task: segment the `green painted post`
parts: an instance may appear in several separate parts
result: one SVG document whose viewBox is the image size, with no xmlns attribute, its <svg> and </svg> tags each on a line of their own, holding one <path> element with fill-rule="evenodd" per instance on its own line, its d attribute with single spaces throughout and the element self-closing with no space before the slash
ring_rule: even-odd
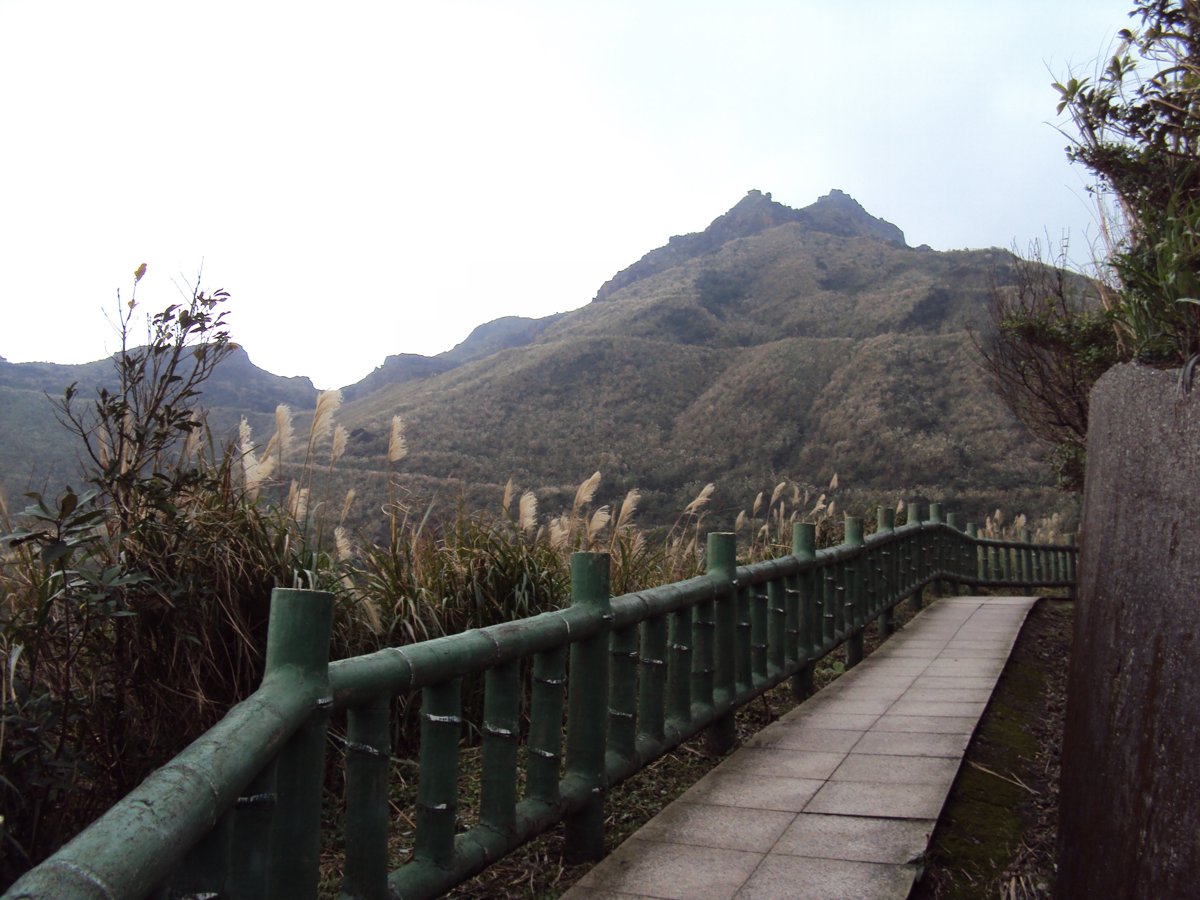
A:
<svg viewBox="0 0 1200 900">
<path fill-rule="evenodd" d="M 920 582 L 926 575 L 925 535 L 919 532 L 912 537 L 908 549 L 909 569 L 912 582 Z M 906 525 L 920 525 L 922 521 L 918 504 L 914 500 L 907 504 L 907 516 Z M 919 587 L 912 595 L 911 603 L 913 610 L 918 611 L 923 607 L 923 587 Z"/>
<path fill-rule="evenodd" d="M 950 570 L 957 574 L 961 573 L 962 547 L 960 541 L 956 536 L 952 538 L 943 538 L 944 551 L 942 557 L 943 568 Z M 957 532 L 961 532 L 957 512 L 951 512 L 946 515 L 946 524 Z M 960 595 L 964 592 L 960 583 L 956 580 L 947 583 L 951 595 Z"/>
<path fill-rule="evenodd" d="M 711 533 L 707 539 L 707 573 L 729 585 L 721 591 L 715 605 L 716 629 L 714 702 L 731 704 L 737 692 L 736 646 L 741 617 L 742 589 L 736 579 L 736 536 L 731 533 Z M 734 713 L 731 707 L 728 712 L 716 719 L 706 732 L 705 743 L 707 752 L 715 756 L 724 755 L 735 745 L 736 737 Z M 746 624 L 747 638 L 749 629 L 747 620 Z"/>
<path fill-rule="evenodd" d="M 1032 582 L 1034 579 L 1033 556 L 1033 551 L 1031 547 L 1023 547 L 1020 551 L 1022 559 L 1021 565 L 1022 573 L 1022 580 L 1026 582 Z M 1020 541 L 1024 544 L 1031 544 L 1032 538 L 1032 532 L 1028 529 L 1021 529 L 1020 534 Z"/>
<path fill-rule="evenodd" d="M 850 635 L 847 641 L 847 667 L 853 667 L 862 661 L 864 649 L 865 605 L 866 601 L 864 581 L 864 557 L 860 556 L 856 561 L 847 564 L 846 573 L 846 609 L 850 616 L 849 631 Z M 862 518 L 845 517 L 845 545 L 860 548 L 864 546 Z"/>
<path fill-rule="evenodd" d="M 560 772 L 565 675 L 566 647 L 559 647 L 535 654 L 533 664 L 530 720 L 528 745 L 526 798 L 555 806 L 560 800 Z"/>
<path fill-rule="evenodd" d="M 271 827 L 277 798 L 275 787 L 274 766 L 270 765 L 255 778 L 236 802 L 229 874 L 225 895 L 235 900 L 247 900 L 266 896 Z"/>
<path fill-rule="evenodd" d="M 945 544 L 945 538 L 940 530 L 934 530 L 928 537 L 928 550 L 925 556 L 925 560 L 931 572 L 944 570 L 945 564 L 943 549 Z M 928 521 L 932 524 L 944 524 L 942 513 L 942 504 L 930 502 L 929 507 L 929 514 Z M 936 597 L 945 593 L 946 582 L 942 579 L 935 579 L 931 584 L 931 593 Z"/>
<path fill-rule="evenodd" d="M 661 742 L 665 735 L 664 727 L 666 708 L 667 646 L 668 629 L 666 617 L 658 616 L 642 622 L 640 628 L 640 642 L 641 652 L 638 685 L 638 732 L 657 742 Z"/>
<path fill-rule="evenodd" d="M 170 897 L 224 895 L 231 853 L 232 821 L 236 813 L 232 811 L 222 816 L 209 834 L 190 850 L 172 877 L 168 893 Z"/>
<path fill-rule="evenodd" d="M 632 761 L 635 756 L 637 725 L 636 715 L 637 701 L 637 669 L 638 661 L 636 629 L 631 626 L 612 633 L 610 647 L 610 673 L 608 750 L 624 762 Z"/>
<path fill-rule="evenodd" d="M 457 805 L 457 786 L 459 741 L 462 724 L 461 709 L 462 678 L 454 678 L 423 688 L 420 724 L 419 775 L 413 860 L 430 864 L 442 869 L 450 869 L 453 863 Z"/>
<path fill-rule="evenodd" d="M 670 614 L 668 639 L 669 647 L 667 682 L 668 707 L 667 714 L 669 720 L 674 720 L 680 729 L 685 728 L 692 718 L 693 650 L 692 646 L 694 630 L 691 608 L 684 608 Z"/>
<path fill-rule="evenodd" d="M 772 677 L 783 671 L 786 664 L 794 660 L 796 655 L 795 638 L 788 633 L 789 626 L 796 622 L 795 617 L 789 621 L 788 607 L 792 600 L 788 593 L 795 589 L 788 586 L 793 580 L 790 578 L 785 580 L 779 579 L 769 582 L 767 588 L 767 633 L 766 672 Z"/>
<path fill-rule="evenodd" d="M 609 635 L 606 631 L 571 645 L 569 678 L 566 753 L 566 778 L 583 783 L 591 793 L 585 806 L 566 818 L 564 856 L 572 864 L 598 860 L 604 855 L 603 794 L 605 787 L 605 759 L 608 698 Z M 577 553 L 571 556 L 572 604 L 595 612 L 607 621 L 611 621 L 610 585 L 610 559 L 607 553 Z"/>
<path fill-rule="evenodd" d="M 836 580 L 836 566 L 827 566 L 823 569 L 817 570 L 816 575 L 819 580 L 823 594 L 822 612 L 824 636 L 823 649 L 827 651 L 838 643 L 839 635 L 840 616 L 838 610 L 838 588 Z"/>
<path fill-rule="evenodd" d="M 692 656 L 692 676 L 691 689 L 692 701 L 698 712 L 706 712 L 713 707 L 714 700 L 715 636 L 716 629 L 715 614 L 715 600 L 707 599 L 695 604 L 692 613 L 693 634 L 691 642 L 693 647 Z"/>
<path fill-rule="evenodd" d="M 880 548 L 882 580 L 879 601 L 883 608 L 879 617 L 879 633 L 881 638 L 885 638 L 895 633 L 893 599 L 895 588 L 895 561 L 897 557 L 894 544 L 890 544 Z M 877 532 L 881 534 L 894 534 L 895 522 L 895 510 L 881 505 L 877 511 Z"/>
<path fill-rule="evenodd" d="M 787 612 L 790 621 L 795 623 L 798 634 L 797 659 L 806 660 L 805 664 L 790 680 L 791 692 L 796 699 L 803 700 L 813 694 L 816 649 L 821 637 L 820 600 L 814 591 L 815 579 L 810 571 L 798 576 L 794 595 L 789 590 Z M 794 523 L 792 554 L 802 563 L 811 562 L 815 557 L 815 526 L 810 523 Z"/>
<path fill-rule="evenodd" d="M 324 756 L 328 715 L 332 700 L 328 692 L 328 658 L 332 623 L 333 595 L 327 592 L 275 588 L 272 592 L 264 679 L 293 671 L 298 679 L 297 689 L 309 692 L 315 699 L 314 712 L 280 752 L 275 763 L 277 801 L 272 822 L 267 896 L 271 898 L 316 898 L 319 876 L 321 805 L 324 777 Z"/>
<path fill-rule="evenodd" d="M 965 571 L 971 572 L 974 577 L 983 578 L 983 559 L 979 552 L 979 545 L 975 543 L 979 538 L 979 528 L 975 522 L 967 522 L 967 538 L 971 539 L 970 544 L 965 545 L 964 555 Z"/>
<path fill-rule="evenodd" d="M 756 602 L 756 595 L 762 591 L 752 591 L 748 586 L 739 583 L 736 594 L 736 604 L 737 619 L 736 623 L 734 665 L 736 694 L 740 695 L 753 688 L 753 677 L 755 653 L 753 635 L 752 609 Z"/>
<path fill-rule="evenodd" d="M 389 724 L 391 699 L 389 694 L 382 694 L 366 705 L 349 709 L 347 713 L 347 741 L 345 749 L 345 853 L 343 897 L 367 900 L 384 900 L 387 896 L 389 804 L 388 799 L 388 780 L 391 749 Z"/>
<path fill-rule="evenodd" d="M 1066 578 L 1070 583 L 1068 590 L 1067 596 L 1069 600 L 1076 600 L 1076 553 L 1068 551 L 1066 555 Z M 1066 542 L 1073 547 L 1077 546 L 1077 534 L 1066 535 Z"/>
<path fill-rule="evenodd" d="M 752 688 L 765 683 L 768 676 L 768 614 L 769 592 L 773 583 L 769 583 L 765 591 L 761 588 L 754 590 L 750 600 L 750 632 L 749 637 L 750 651 L 748 665 L 749 686 Z"/>
<path fill-rule="evenodd" d="M 504 835 L 511 834 L 515 826 L 516 817 L 519 722 L 519 706 L 521 697 L 520 660 L 513 660 L 486 670 L 485 676 L 484 710 L 481 743 L 481 773 L 480 824 Z"/>
</svg>

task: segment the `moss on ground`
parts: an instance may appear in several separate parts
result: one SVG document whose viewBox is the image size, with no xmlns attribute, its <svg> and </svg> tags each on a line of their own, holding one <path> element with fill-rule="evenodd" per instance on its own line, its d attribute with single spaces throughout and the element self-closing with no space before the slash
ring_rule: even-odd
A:
<svg viewBox="0 0 1200 900">
<path fill-rule="evenodd" d="M 1049 897 L 1054 883 L 1054 848 L 1057 832 L 1058 767 L 1074 604 L 1049 599 L 1038 604 L 1031 612 L 954 785 L 927 854 L 925 874 L 911 896 L 923 900 L 968 900 L 989 895 L 1019 898 Z"/>
</svg>

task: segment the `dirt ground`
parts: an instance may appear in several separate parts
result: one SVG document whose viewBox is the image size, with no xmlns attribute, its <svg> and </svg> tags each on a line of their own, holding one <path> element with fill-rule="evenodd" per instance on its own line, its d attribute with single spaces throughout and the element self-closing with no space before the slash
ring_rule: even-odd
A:
<svg viewBox="0 0 1200 900">
<path fill-rule="evenodd" d="M 925 873 L 911 896 L 920 900 L 960 898 L 1050 898 L 1054 886 L 1061 745 L 1065 710 L 1067 666 L 1072 642 L 1073 603 L 1051 599 L 1040 602 L 1031 612 L 954 785 L 927 856 Z"/>
</svg>

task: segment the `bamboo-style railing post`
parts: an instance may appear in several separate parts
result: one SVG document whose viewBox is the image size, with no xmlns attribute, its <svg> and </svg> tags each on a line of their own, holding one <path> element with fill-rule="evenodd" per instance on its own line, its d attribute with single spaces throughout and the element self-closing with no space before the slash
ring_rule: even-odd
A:
<svg viewBox="0 0 1200 900">
<path fill-rule="evenodd" d="M 453 864 L 457 805 L 457 781 L 460 731 L 462 727 L 461 706 L 462 678 L 458 677 L 425 687 L 422 691 L 420 727 L 419 774 L 413 859 L 417 862 L 428 864 L 441 869 L 449 869 Z"/>
<path fill-rule="evenodd" d="M 956 537 L 943 538 L 945 549 L 942 560 L 943 566 L 956 574 L 962 574 L 962 542 Z M 946 516 L 946 524 L 957 532 L 961 531 L 957 513 L 949 512 Z M 959 595 L 963 593 L 962 585 L 957 579 L 948 582 L 949 591 L 953 595 Z"/>
<path fill-rule="evenodd" d="M 631 626 L 612 632 L 610 648 L 610 673 L 608 750 L 624 763 L 632 761 L 635 757 L 637 726 L 636 716 L 637 702 L 637 669 L 638 663 L 637 640 L 637 629 Z"/>
<path fill-rule="evenodd" d="M 1072 600 L 1076 600 L 1076 553 L 1068 551 L 1065 556 L 1065 561 L 1066 579 L 1069 583 L 1067 595 L 1068 599 Z M 1071 534 L 1066 536 L 1066 541 L 1069 546 L 1073 547 L 1077 546 L 1078 534 Z"/>
<path fill-rule="evenodd" d="M 271 826 L 277 798 L 275 788 L 275 767 L 271 764 L 259 774 L 239 797 L 236 803 L 230 852 L 229 875 L 224 895 L 236 900 L 244 900 L 266 896 Z"/>
<path fill-rule="evenodd" d="M 1033 547 L 1025 546 L 1020 549 L 1021 563 L 1021 576 L 1023 581 L 1028 583 L 1034 581 L 1033 560 Z M 1019 539 L 1022 544 L 1027 545 L 1031 544 L 1032 538 L 1032 534 L 1029 529 L 1025 528 L 1020 531 Z"/>
<path fill-rule="evenodd" d="M 765 586 L 756 586 L 750 597 L 750 624 L 749 643 L 750 647 L 747 686 L 752 689 L 765 683 L 768 677 L 768 651 L 770 646 L 768 642 L 770 590 L 777 585 L 781 588 L 783 584 L 777 580 Z"/>
<path fill-rule="evenodd" d="M 757 588 L 753 591 L 745 584 L 739 583 L 736 589 L 736 619 L 734 665 L 735 687 L 733 696 L 738 696 L 753 688 L 753 668 L 755 652 L 754 647 L 752 617 L 752 605 L 756 604 L 755 595 L 762 592 Z"/>
<path fill-rule="evenodd" d="M 814 572 L 810 569 L 797 577 L 794 593 L 789 592 L 787 611 L 790 621 L 795 621 L 799 634 L 798 659 L 806 662 L 789 681 L 792 693 L 797 700 L 804 700 L 813 693 L 815 660 L 823 639 L 821 601 L 815 589 L 816 583 Z M 811 563 L 815 558 L 815 526 L 811 523 L 794 523 L 793 528 L 792 554 L 800 563 Z"/>
<path fill-rule="evenodd" d="M 862 661 L 864 649 L 865 605 L 866 600 L 864 583 L 865 569 L 865 557 L 861 555 L 854 560 L 846 564 L 846 611 L 849 616 L 846 656 L 847 667 L 853 667 Z M 845 517 L 845 545 L 859 549 L 864 546 L 862 518 Z"/>
<path fill-rule="evenodd" d="M 717 583 L 718 598 L 715 604 L 715 647 L 713 693 L 712 702 L 718 705 L 726 705 L 727 712 L 715 720 L 705 733 L 705 746 L 708 753 L 715 756 L 723 755 L 732 749 L 736 740 L 735 721 L 731 703 L 737 694 L 735 659 L 737 636 L 739 629 L 741 588 L 736 579 L 736 536 L 731 533 L 710 533 L 707 539 L 707 572 Z"/>
<path fill-rule="evenodd" d="M 562 748 L 562 724 L 564 699 L 566 647 L 558 647 L 535 654 L 533 663 L 527 767 L 526 798 L 556 807 L 560 798 L 560 771 Z"/>
<path fill-rule="evenodd" d="M 642 622 L 640 629 L 640 669 L 638 683 L 638 733 L 656 742 L 663 742 L 666 710 L 667 658 L 668 622 L 665 616 L 656 616 Z"/>
<path fill-rule="evenodd" d="M 171 897 L 227 895 L 227 874 L 229 870 L 232 851 L 233 821 L 237 812 L 231 811 L 220 817 L 215 826 L 199 843 L 190 850 L 172 877 L 167 895 Z"/>
<path fill-rule="evenodd" d="M 964 571 L 969 572 L 976 581 L 982 580 L 983 568 L 981 549 L 977 543 L 978 537 L 978 529 L 976 523 L 969 523 L 966 527 L 966 534 L 970 541 L 964 548 Z M 968 593 L 978 593 L 977 588 L 972 586 Z"/>
<path fill-rule="evenodd" d="M 798 615 L 790 614 L 793 604 L 798 614 L 798 604 L 794 604 L 794 579 L 790 577 L 786 579 L 775 579 L 767 584 L 767 637 L 766 670 L 769 676 L 774 677 L 783 671 L 785 666 L 797 659 L 798 647 L 796 642 L 799 635 Z M 789 629 L 795 628 L 795 633 L 789 633 Z"/>
<path fill-rule="evenodd" d="M 347 740 L 345 748 L 345 855 L 343 897 L 367 900 L 383 900 L 387 897 L 389 804 L 388 779 L 391 754 L 390 731 L 391 696 L 382 693 L 366 705 L 350 708 L 347 713 Z"/>
<path fill-rule="evenodd" d="M 277 800 L 271 828 L 271 842 L 267 895 L 271 898 L 316 898 L 319 878 L 321 806 L 324 777 L 326 731 L 332 698 L 328 693 L 328 660 L 332 623 L 333 595 L 327 592 L 276 588 L 272 592 L 264 680 L 291 668 L 299 678 L 298 689 L 311 690 L 318 699 L 307 722 L 291 738 L 275 760 L 275 773 Z"/>
<path fill-rule="evenodd" d="M 692 608 L 685 607 L 670 614 L 668 628 L 668 643 L 669 647 L 667 681 L 667 717 L 680 730 L 684 730 L 692 718 L 693 654 L 693 637 L 694 633 Z"/>
<path fill-rule="evenodd" d="M 609 678 L 609 633 L 607 628 L 598 634 L 573 643 L 570 649 L 566 751 L 566 780 L 581 784 L 589 795 L 585 805 L 564 820 L 564 856 L 571 864 L 599 860 L 604 854 L 603 804 L 605 785 L 605 760 Z M 571 557 L 571 605 L 593 611 L 607 623 L 611 622 L 610 585 L 610 559 L 608 554 L 576 552 Z"/>
<path fill-rule="evenodd" d="M 896 587 L 894 567 L 897 556 L 894 542 L 880 548 L 882 582 L 879 601 L 882 607 L 878 620 L 879 636 L 884 639 L 895 632 L 893 598 Z M 895 510 L 881 505 L 877 511 L 877 534 L 893 534 L 895 526 Z"/>
<path fill-rule="evenodd" d="M 484 710 L 481 743 L 481 772 L 480 823 L 502 835 L 509 836 L 514 829 L 516 818 L 519 712 L 521 695 L 520 660 L 512 660 L 488 669 L 485 674 Z"/>
<path fill-rule="evenodd" d="M 815 573 L 822 595 L 822 614 L 824 638 L 823 643 L 823 649 L 827 652 L 838 644 L 840 620 L 836 572 L 837 566 L 833 565 L 827 565 L 822 568 L 816 569 Z"/>
<path fill-rule="evenodd" d="M 931 574 L 944 570 L 945 566 L 944 553 L 946 538 L 940 529 L 936 529 L 928 536 L 930 551 L 927 557 Z M 928 522 L 935 525 L 944 524 L 941 503 L 930 502 Z M 940 596 L 945 592 L 946 580 L 938 578 L 931 583 L 931 589 L 934 596 Z"/>
<path fill-rule="evenodd" d="M 925 534 L 918 532 L 911 539 L 909 552 L 910 582 L 916 584 L 922 582 L 926 574 Z M 921 525 L 921 519 L 919 507 L 915 499 L 907 504 L 907 512 L 906 525 Z M 911 605 L 914 611 L 919 611 L 923 605 L 923 586 L 919 586 L 914 590 L 911 600 Z"/>
</svg>

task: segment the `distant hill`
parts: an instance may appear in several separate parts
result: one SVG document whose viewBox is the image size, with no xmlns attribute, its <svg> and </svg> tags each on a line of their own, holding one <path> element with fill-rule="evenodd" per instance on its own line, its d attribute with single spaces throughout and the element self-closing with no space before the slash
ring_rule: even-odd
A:
<svg viewBox="0 0 1200 900">
<path fill-rule="evenodd" d="M 1003 250 L 941 252 L 907 246 L 900 228 L 873 216 L 839 190 L 798 211 L 753 190 L 702 232 L 673 238 L 601 285 L 593 302 L 573 312 L 537 319 L 504 317 L 478 327 L 457 347 L 436 357 L 393 355 L 363 381 L 347 387 L 338 420 L 353 432 L 340 475 L 357 488 L 364 509 L 379 509 L 388 429 L 393 414 L 405 416 L 410 454 L 401 464 L 415 502 L 434 495 L 495 504 L 508 477 L 538 492 L 546 513 L 568 504 L 576 485 L 597 468 L 605 475 L 599 502 L 610 502 L 632 486 L 644 491 L 643 517 L 667 523 L 706 482 L 717 482 L 713 520 L 728 522 L 760 490 L 785 477 L 822 484 L 836 471 L 854 501 L 893 501 L 900 495 L 953 499 L 956 507 L 977 515 L 1000 504 L 1036 513 L 1061 504 L 1036 445 L 990 394 L 967 332 L 983 327 L 989 289 L 1012 282 L 1014 256 Z M 239 410 L 255 410 L 257 435 L 270 436 L 266 415 L 277 401 L 309 409 L 315 393 L 307 379 L 275 379 L 240 356 L 226 364 L 205 397 L 218 420 L 235 423 Z M 33 368 L 0 362 L 0 435 L 28 420 L 32 394 L 80 377 L 84 367 Z M 31 430 L 24 458 L 42 461 L 51 434 L 43 422 Z M 0 472 L 18 471 L 21 456 L 5 437 Z"/>
<path fill-rule="evenodd" d="M 67 482 L 79 487 L 77 451 L 55 419 L 52 400 L 61 398 L 67 385 L 78 384 L 80 398 L 91 398 L 98 387 L 115 387 L 115 369 L 111 359 L 76 365 L 45 363 L 11 363 L 0 358 L 0 485 L 6 490 L 10 507 L 24 506 L 19 494 L 29 490 L 56 492 Z M 234 434 L 239 420 L 244 414 L 260 434 L 273 426 L 275 406 L 284 402 L 300 413 L 315 407 L 316 390 L 308 377 L 279 377 L 255 366 L 244 349 L 238 346 L 227 356 L 204 388 L 203 403 L 208 412 L 207 421 L 219 441 Z"/>
</svg>

